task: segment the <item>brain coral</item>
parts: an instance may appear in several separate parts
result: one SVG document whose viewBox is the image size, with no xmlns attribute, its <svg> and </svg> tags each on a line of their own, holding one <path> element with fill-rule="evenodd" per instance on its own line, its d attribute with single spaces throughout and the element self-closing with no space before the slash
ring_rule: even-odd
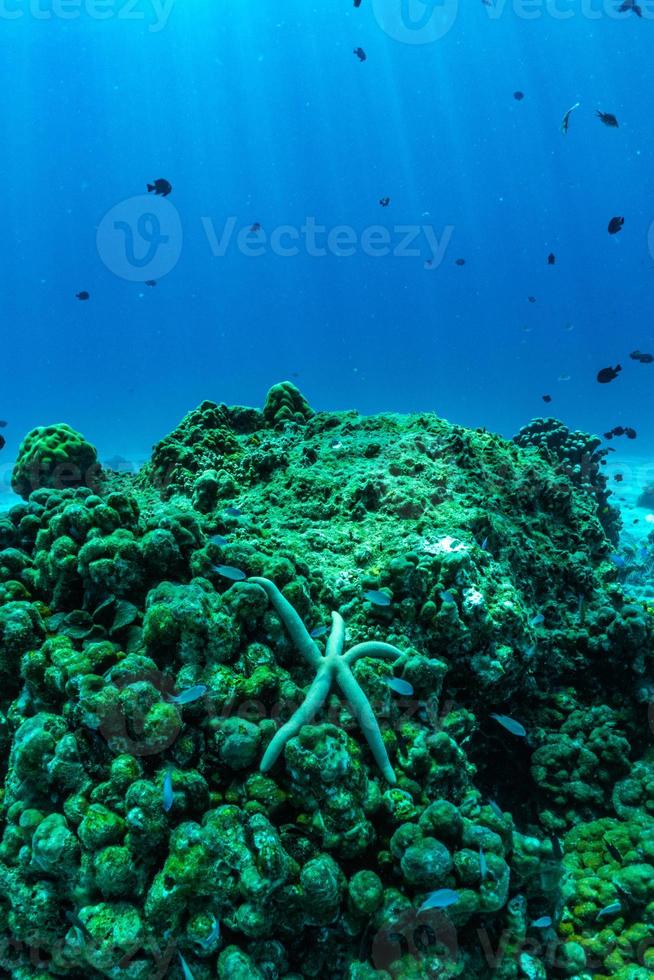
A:
<svg viewBox="0 0 654 980">
<path fill-rule="evenodd" d="M 92 487 L 97 485 L 101 472 L 97 459 L 96 449 L 78 432 L 63 422 L 45 427 L 38 427 L 31 431 L 22 442 L 12 476 L 12 489 L 26 500 L 34 490 L 42 488 L 58 488 L 83 486 Z"/>
</svg>

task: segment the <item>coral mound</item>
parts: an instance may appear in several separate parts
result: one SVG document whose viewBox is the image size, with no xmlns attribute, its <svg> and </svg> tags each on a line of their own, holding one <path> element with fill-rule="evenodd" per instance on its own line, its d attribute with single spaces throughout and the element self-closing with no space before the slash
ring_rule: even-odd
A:
<svg viewBox="0 0 654 980">
<path fill-rule="evenodd" d="M 78 432 L 64 423 L 36 428 L 27 435 L 21 444 L 12 476 L 13 491 L 26 500 L 34 490 L 41 488 L 59 488 L 84 486 L 92 488 L 98 484 L 101 473 L 95 448 Z"/>
<path fill-rule="evenodd" d="M 297 389 L 286 383 L 271 390 L 264 411 L 205 402 L 158 444 L 141 473 L 107 473 L 98 487 L 42 485 L 0 520 L 0 935 L 0 968 L 13 980 L 183 977 L 182 962 L 196 979 L 244 977 L 263 980 L 456 978 L 641 977 L 651 967 L 646 941 L 653 928 L 650 861 L 654 793 L 647 719 L 649 692 L 654 690 L 652 613 L 624 592 L 614 563 L 599 469 L 581 476 L 570 462 L 569 436 L 555 437 L 560 452 L 458 427 L 436 417 L 313 412 Z M 594 440 L 572 434 L 576 447 Z"/>
</svg>

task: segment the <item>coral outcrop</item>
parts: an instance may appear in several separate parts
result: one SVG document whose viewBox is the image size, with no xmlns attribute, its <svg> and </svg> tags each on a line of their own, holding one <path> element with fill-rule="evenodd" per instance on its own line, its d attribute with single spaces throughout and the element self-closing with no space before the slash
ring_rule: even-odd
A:
<svg viewBox="0 0 654 980">
<path fill-rule="evenodd" d="M 184 966 L 196 978 L 407 980 L 414 978 L 637 978 L 649 976 L 654 925 L 650 844 L 654 811 L 649 704 L 654 685 L 653 610 L 623 590 L 597 455 L 588 472 L 577 472 L 574 451 L 597 453 L 591 438 L 557 432 L 553 447 L 541 424 L 515 442 L 453 425 L 437 417 L 315 412 L 288 382 L 272 389 L 263 411 L 204 403 L 156 446 L 150 463 L 139 474 L 107 473 L 97 486 L 41 484 L 0 521 L 0 969 L 13 980 L 181 977 Z M 351 649 L 351 683 L 331 685 L 337 657 Z M 325 689 L 309 695 L 322 669 Z"/>
<path fill-rule="evenodd" d="M 12 489 L 20 496 L 27 499 L 32 492 L 40 488 L 62 488 L 83 486 L 92 488 L 98 485 L 101 475 L 101 468 L 98 463 L 96 450 L 81 434 L 66 424 L 60 423 L 34 429 L 25 438 L 21 444 L 12 476 Z"/>
</svg>

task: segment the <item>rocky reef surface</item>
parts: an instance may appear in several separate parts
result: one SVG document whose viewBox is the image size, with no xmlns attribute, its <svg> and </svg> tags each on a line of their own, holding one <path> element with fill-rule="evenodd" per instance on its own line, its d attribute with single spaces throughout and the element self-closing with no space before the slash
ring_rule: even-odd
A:
<svg viewBox="0 0 654 980">
<path fill-rule="evenodd" d="M 150 462 L 136 475 L 103 470 L 85 437 L 64 425 L 35 430 L 23 442 L 13 483 L 25 500 L 0 519 L 0 968 L 14 980 L 50 978 L 325 978 L 407 980 L 418 978 L 642 978 L 654 976 L 654 771 L 650 704 L 654 687 L 653 609 L 625 592 L 614 553 L 619 521 L 610 501 L 596 440 L 540 419 L 510 441 L 429 415 L 361 417 L 354 412 L 314 413 L 295 386 L 284 382 L 270 390 L 263 410 L 203 403 L 154 448 Z"/>
</svg>

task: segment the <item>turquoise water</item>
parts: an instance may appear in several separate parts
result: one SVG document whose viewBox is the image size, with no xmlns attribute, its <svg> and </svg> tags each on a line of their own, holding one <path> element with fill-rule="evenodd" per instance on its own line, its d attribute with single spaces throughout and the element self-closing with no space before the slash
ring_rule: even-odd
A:
<svg viewBox="0 0 654 980">
<path fill-rule="evenodd" d="M 21 438 L 34 425 L 66 420 L 99 446 L 101 455 L 141 456 L 201 398 L 259 405 L 271 383 L 290 377 L 316 407 L 406 411 L 432 409 L 454 421 L 512 434 L 531 417 L 547 412 L 575 427 L 601 432 L 621 423 L 639 429 L 638 453 L 648 455 L 654 438 L 651 404 L 653 367 L 629 361 L 629 351 L 654 348 L 650 303 L 654 279 L 649 243 L 654 139 L 640 82 L 649 66 L 651 15 L 617 14 L 615 4 L 405 3 L 383 0 L 309 5 L 292 0 L 279 4 L 24 2 L 7 0 L 2 9 L 5 149 L 0 164 L 3 191 L 4 379 L 0 416 L 8 420 L 5 462 L 12 460 Z M 174 189 L 167 200 L 143 199 L 147 181 L 168 178 Z M 169 242 L 160 250 L 139 218 L 154 211 Z M 597 370 L 620 362 L 625 369 L 614 383 L 597 385 Z M 617 115 L 619 129 L 606 128 L 595 116 L 596 108 Z M 610 237 L 606 223 L 615 215 L 626 216 L 623 231 Z M 257 222 L 263 232 L 238 244 L 237 235 Z M 560 132 L 561 116 L 577 101 L 567 135 Z M 226 227 L 233 234 L 222 255 L 213 255 Z M 368 57 L 362 64 L 352 51 L 361 45 Z M 399 247 L 410 232 L 409 255 Z M 325 229 L 309 239 L 312 223 Z"/>
</svg>

